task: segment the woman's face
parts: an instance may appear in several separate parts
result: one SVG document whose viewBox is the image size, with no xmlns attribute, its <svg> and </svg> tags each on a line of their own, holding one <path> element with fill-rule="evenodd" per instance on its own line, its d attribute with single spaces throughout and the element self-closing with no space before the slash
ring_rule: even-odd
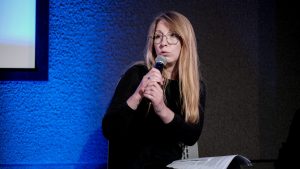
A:
<svg viewBox="0 0 300 169">
<path fill-rule="evenodd" d="M 160 20 L 157 24 L 155 32 L 154 41 L 154 46 L 157 56 L 160 55 L 164 56 L 167 60 L 167 65 L 165 66 L 174 66 L 178 60 L 181 49 L 181 43 L 177 34 L 173 34 L 176 33 L 171 31 L 170 30 L 167 23 L 163 20 Z M 162 41 L 161 39 L 162 37 Z"/>
</svg>

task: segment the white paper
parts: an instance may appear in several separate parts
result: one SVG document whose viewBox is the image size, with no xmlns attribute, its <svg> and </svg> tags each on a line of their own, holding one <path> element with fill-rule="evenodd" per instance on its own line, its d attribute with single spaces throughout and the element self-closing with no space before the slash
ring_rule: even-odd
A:
<svg viewBox="0 0 300 169">
<path fill-rule="evenodd" d="M 243 156 L 239 155 L 228 155 L 224 156 L 207 157 L 199 158 L 194 158 L 174 161 L 170 164 L 166 166 L 169 167 L 176 169 L 227 169 L 227 168 L 232 161 L 235 157 L 240 165 L 252 166 L 250 160 Z"/>
</svg>

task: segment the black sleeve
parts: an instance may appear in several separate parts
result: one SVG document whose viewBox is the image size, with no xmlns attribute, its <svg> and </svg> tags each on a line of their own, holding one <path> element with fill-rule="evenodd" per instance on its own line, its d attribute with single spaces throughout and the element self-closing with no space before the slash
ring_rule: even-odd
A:
<svg viewBox="0 0 300 169">
<path fill-rule="evenodd" d="M 109 140 L 113 139 L 126 138 L 128 134 L 131 130 L 132 121 L 136 115 L 136 111 L 131 109 L 127 104 L 127 99 L 134 93 L 140 82 L 147 70 L 145 67 L 139 66 L 133 66 L 122 76 L 116 88 L 115 92 L 108 108 L 103 118 L 102 123 L 102 127 L 103 135 Z"/>
<path fill-rule="evenodd" d="M 206 99 L 206 89 L 205 85 L 201 80 L 200 98 L 199 113 L 200 117 L 199 121 L 195 124 L 192 124 L 185 122 L 185 118 L 178 114 L 175 114 L 174 119 L 168 124 L 167 125 L 168 131 L 171 133 L 172 137 L 180 142 L 190 146 L 196 143 L 198 140 L 201 134 L 203 126 L 204 120 L 205 105 Z"/>
</svg>

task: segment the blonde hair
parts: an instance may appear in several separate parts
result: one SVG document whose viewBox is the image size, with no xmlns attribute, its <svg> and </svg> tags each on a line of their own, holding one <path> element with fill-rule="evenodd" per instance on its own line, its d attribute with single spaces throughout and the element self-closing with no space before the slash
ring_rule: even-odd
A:
<svg viewBox="0 0 300 169">
<path fill-rule="evenodd" d="M 153 37 L 158 21 L 162 20 L 166 21 L 169 25 L 170 29 L 180 35 L 181 49 L 180 55 L 177 64 L 178 74 L 177 76 L 179 81 L 180 95 L 182 105 L 182 109 L 181 111 L 185 117 L 185 121 L 193 124 L 194 123 L 198 122 L 199 118 L 200 88 L 200 79 L 199 62 L 197 48 L 197 44 L 195 34 L 192 26 L 190 22 L 186 17 L 179 13 L 174 11 L 170 11 L 161 14 L 156 17 L 152 23 L 149 28 L 148 35 Z M 149 70 L 155 63 L 156 53 L 154 47 L 152 38 L 148 38 L 146 45 L 145 52 L 145 62 Z"/>
</svg>

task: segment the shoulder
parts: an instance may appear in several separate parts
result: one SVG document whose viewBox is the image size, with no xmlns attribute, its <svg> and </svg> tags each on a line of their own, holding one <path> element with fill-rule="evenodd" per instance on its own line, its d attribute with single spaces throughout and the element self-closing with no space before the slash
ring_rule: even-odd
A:
<svg viewBox="0 0 300 169">
<path fill-rule="evenodd" d="M 148 70 L 145 64 L 141 63 L 136 63 L 132 65 L 128 68 L 126 73 L 131 72 L 136 72 L 134 73 L 141 72 L 147 72 Z"/>
<path fill-rule="evenodd" d="M 145 64 L 141 63 L 136 63 L 132 65 L 125 71 L 126 72 L 122 74 L 122 78 L 126 78 L 141 79 L 148 71 L 148 70 Z"/>
<path fill-rule="evenodd" d="M 128 70 L 124 73 L 127 74 L 145 74 L 149 71 L 148 70 L 145 64 L 141 63 L 136 63 L 132 65 L 127 69 Z"/>
<path fill-rule="evenodd" d="M 117 91 L 118 89 L 122 90 L 125 88 L 129 89 L 128 90 L 128 91 L 135 90 L 137 86 L 140 82 L 144 75 L 148 72 L 147 67 L 141 64 L 136 64 L 129 66 L 126 70 L 126 71 L 122 73 L 117 84 Z"/>
</svg>

